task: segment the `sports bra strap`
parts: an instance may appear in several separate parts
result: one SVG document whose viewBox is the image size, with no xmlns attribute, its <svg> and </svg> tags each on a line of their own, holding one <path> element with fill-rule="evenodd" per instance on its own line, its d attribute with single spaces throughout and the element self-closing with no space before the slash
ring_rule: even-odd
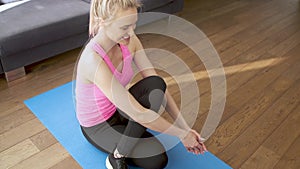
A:
<svg viewBox="0 0 300 169">
<path fill-rule="evenodd" d="M 93 45 L 93 49 L 100 55 L 109 67 L 112 72 L 115 72 L 115 68 L 111 61 L 110 60 L 108 56 L 101 46 L 99 44 L 95 43 Z"/>
</svg>

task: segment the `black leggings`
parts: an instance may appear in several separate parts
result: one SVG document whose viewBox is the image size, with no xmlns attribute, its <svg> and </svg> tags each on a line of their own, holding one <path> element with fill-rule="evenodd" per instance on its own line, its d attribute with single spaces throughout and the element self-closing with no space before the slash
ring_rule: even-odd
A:
<svg viewBox="0 0 300 169">
<path fill-rule="evenodd" d="M 111 118 L 104 122 L 92 127 L 81 127 L 84 135 L 90 143 L 102 151 L 109 153 L 113 153 L 116 148 L 122 154 L 126 156 L 126 160 L 128 164 L 148 169 L 159 169 L 163 168 L 167 165 L 168 159 L 164 148 L 160 141 L 154 137 L 151 133 L 147 132 L 145 127 L 130 119 L 121 110 L 117 110 Z M 163 101 L 164 93 L 166 89 L 166 85 L 162 78 L 155 76 L 151 76 L 141 80 L 129 89 L 129 91 L 141 105 L 156 112 L 158 112 Z"/>
</svg>

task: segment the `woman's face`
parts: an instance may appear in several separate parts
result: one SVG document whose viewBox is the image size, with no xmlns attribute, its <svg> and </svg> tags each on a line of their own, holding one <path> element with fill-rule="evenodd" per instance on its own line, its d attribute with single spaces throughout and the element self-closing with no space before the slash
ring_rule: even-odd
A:
<svg viewBox="0 0 300 169">
<path fill-rule="evenodd" d="M 133 8 L 129 8 L 131 9 L 123 10 L 119 10 L 116 15 L 114 19 L 109 23 L 104 26 L 104 29 L 107 36 L 113 41 L 117 43 L 119 43 L 123 45 L 128 45 L 130 41 L 130 37 L 134 34 L 134 30 L 136 26 L 137 18 L 137 9 Z"/>
</svg>

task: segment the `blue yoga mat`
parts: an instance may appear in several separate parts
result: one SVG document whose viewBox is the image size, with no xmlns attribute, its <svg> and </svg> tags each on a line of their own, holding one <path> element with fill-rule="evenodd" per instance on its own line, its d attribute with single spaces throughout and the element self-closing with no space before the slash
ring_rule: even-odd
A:
<svg viewBox="0 0 300 169">
<path fill-rule="evenodd" d="M 24 101 L 27 106 L 63 146 L 84 169 L 105 169 L 105 161 L 107 154 L 100 151 L 90 144 L 84 137 L 81 132 L 79 124 L 76 118 L 72 94 L 72 81 L 66 84 L 46 92 Z M 231 169 L 231 167 L 209 152 L 208 152 L 203 155 L 196 155 L 187 152 L 182 144 L 178 144 L 167 152 L 169 159 L 166 169 L 180 169 L 184 168 L 191 169 Z M 179 140 L 175 137 L 163 134 L 160 134 L 159 138 L 166 148 L 171 142 L 171 144 Z"/>
</svg>

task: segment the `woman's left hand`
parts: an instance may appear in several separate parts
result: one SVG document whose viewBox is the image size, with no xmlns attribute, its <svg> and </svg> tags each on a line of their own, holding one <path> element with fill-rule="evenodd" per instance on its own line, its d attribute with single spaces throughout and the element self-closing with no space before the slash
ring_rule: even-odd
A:
<svg viewBox="0 0 300 169">
<path fill-rule="evenodd" d="M 196 131 L 194 130 L 190 130 L 190 132 L 191 132 L 195 135 L 196 135 L 198 139 L 197 138 L 198 143 L 197 146 L 191 147 L 187 147 L 187 150 L 192 153 L 197 154 L 203 154 L 208 151 L 207 150 L 207 149 L 204 143 L 201 138 L 200 134 Z"/>
</svg>

